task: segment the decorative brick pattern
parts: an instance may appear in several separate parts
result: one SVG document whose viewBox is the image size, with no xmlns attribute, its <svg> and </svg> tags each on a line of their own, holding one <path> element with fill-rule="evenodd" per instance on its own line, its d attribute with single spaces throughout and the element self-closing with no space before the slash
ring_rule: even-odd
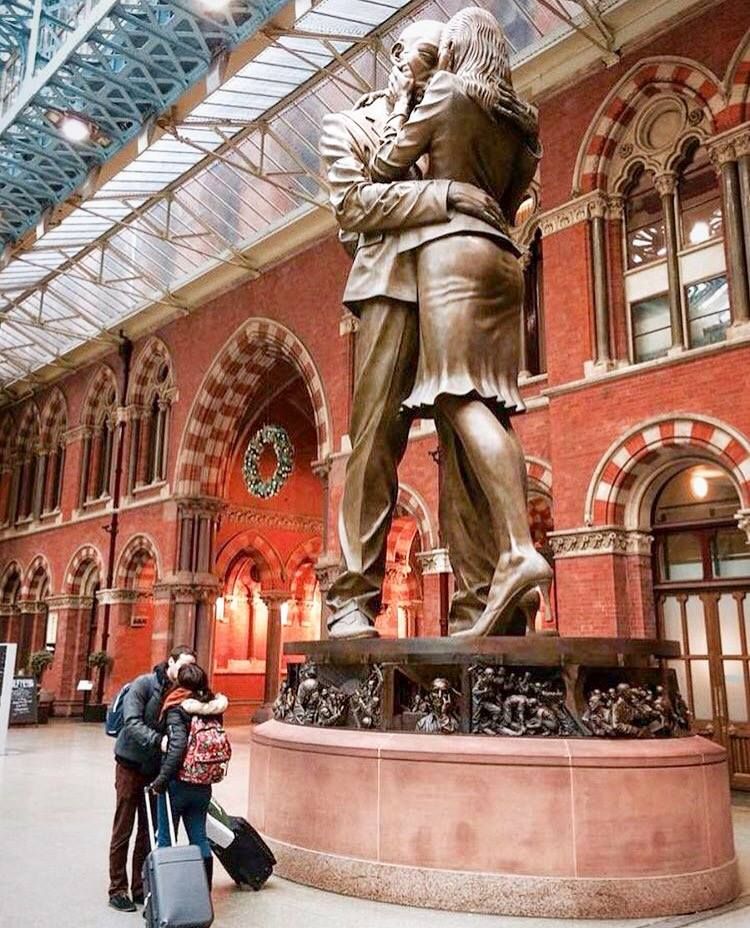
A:
<svg viewBox="0 0 750 928">
<path fill-rule="evenodd" d="M 526 458 L 526 467 L 529 480 L 529 492 L 540 492 L 547 496 L 552 497 L 552 474 L 551 465 L 546 461 L 542 459 L 527 455 Z"/>
<path fill-rule="evenodd" d="M 173 367 L 170 353 L 164 342 L 157 337 L 151 336 L 147 341 L 137 356 L 132 368 L 127 400 L 127 405 L 145 406 L 152 401 L 154 392 L 173 385 Z M 156 376 L 165 363 L 169 371 L 164 381 L 159 383 Z"/>
<path fill-rule="evenodd" d="M 81 417 L 81 424 L 91 427 L 100 425 L 104 417 L 115 406 L 119 405 L 119 391 L 116 376 L 108 365 L 102 364 L 96 369 L 88 387 Z M 114 402 L 109 401 L 114 390 Z"/>
<path fill-rule="evenodd" d="M 134 589 L 140 572 L 144 566 L 151 561 L 155 566 L 155 583 L 161 578 L 160 558 L 155 544 L 151 538 L 143 534 L 137 534 L 130 539 L 125 546 L 119 558 L 115 574 L 115 587 L 119 589 Z"/>
<path fill-rule="evenodd" d="M 616 150 L 619 134 L 632 122 L 641 101 L 670 90 L 684 96 L 703 111 L 712 130 L 716 129 L 718 116 L 725 109 L 726 99 L 720 83 L 708 69 L 688 58 L 660 58 L 642 60 L 615 86 L 599 109 L 582 146 L 575 177 L 574 188 L 584 193 L 599 189 L 606 190 L 608 185 L 609 166 Z"/>
<path fill-rule="evenodd" d="M 238 421 L 244 412 L 255 388 L 261 383 L 264 373 L 281 357 L 294 364 L 304 379 L 314 412 L 318 443 L 318 459 L 323 459 L 331 452 L 331 425 L 322 381 L 310 354 L 296 335 L 280 323 L 266 319 L 252 319 L 231 337 L 212 365 L 197 394 L 182 438 L 177 467 L 177 491 L 179 495 L 220 495 L 224 469 Z"/>
<path fill-rule="evenodd" d="M 728 470 L 735 480 L 743 506 L 747 506 L 750 499 L 750 441 L 729 426 L 700 416 L 665 417 L 636 427 L 609 449 L 598 466 L 588 492 L 585 514 L 586 525 L 624 526 L 625 511 L 629 493 L 641 477 L 652 471 L 662 449 L 676 449 L 685 456 L 696 453 L 709 457 Z"/>
<path fill-rule="evenodd" d="M 16 597 L 17 593 L 21 591 L 23 572 L 20 563 L 14 559 L 7 563 L 0 575 L 0 601 L 5 603 L 14 602 Z"/>
<path fill-rule="evenodd" d="M 91 587 L 91 583 L 87 583 L 93 572 L 97 571 L 100 579 L 104 578 L 103 560 L 101 554 L 97 548 L 92 545 L 88 544 L 79 548 L 73 556 L 65 572 L 65 587 L 64 592 L 70 595 L 91 595 L 91 589 L 86 587 Z"/>
<path fill-rule="evenodd" d="M 17 432 L 16 426 L 12 416 L 7 412 L 0 420 L 0 473 L 8 471 L 11 467 Z"/>
<path fill-rule="evenodd" d="M 740 45 L 729 67 L 726 83 L 728 90 L 727 121 L 727 127 L 736 126 L 750 118 L 750 29 Z"/>
<path fill-rule="evenodd" d="M 45 593 L 52 589 L 51 571 L 46 557 L 42 554 L 37 554 L 31 562 L 25 573 L 21 590 L 21 598 L 38 600 L 42 599 Z"/>
<path fill-rule="evenodd" d="M 29 454 L 38 447 L 40 435 L 40 414 L 35 402 L 29 400 L 24 407 L 20 418 L 16 440 L 16 449 L 18 453 L 25 455 Z"/>
<path fill-rule="evenodd" d="M 322 543 L 321 539 L 316 537 L 307 540 L 297 547 L 289 556 L 284 567 L 284 575 L 291 581 L 299 569 L 306 563 L 310 563 L 314 565 L 322 551 Z"/>
<path fill-rule="evenodd" d="M 63 436 L 67 429 L 68 425 L 67 404 L 64 395 L 59 387 L 54 387 L 44 405 L 41 415 L 40 435 L 42 448 L 46 450 L 59 446 L 63 440 Z"/>
</svg>

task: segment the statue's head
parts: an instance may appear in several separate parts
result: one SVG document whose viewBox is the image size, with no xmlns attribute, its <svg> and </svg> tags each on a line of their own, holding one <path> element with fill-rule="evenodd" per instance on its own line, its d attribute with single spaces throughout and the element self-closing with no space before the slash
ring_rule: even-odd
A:
<svg viewBox="0 0 750 928">
<path fill-rule="evenodd" d="M 481 83 L 511 83 L 508 43 L 501 25 L 491 13 L 478 7 L 468 7 L 455 14 L 443 28 L 437 68 L 459 74 Z"/>
<path fill-rule="evenodd" d="M 421 20 L 408 25 L 393 45 L 390 57 L 393 65 L 400 70 L 409 69 L 414 79 L 416 95 L 421 95 L 427 82 L 437 67 L 439 47 L 444 24 L 434 20 Z"/>
</svg>

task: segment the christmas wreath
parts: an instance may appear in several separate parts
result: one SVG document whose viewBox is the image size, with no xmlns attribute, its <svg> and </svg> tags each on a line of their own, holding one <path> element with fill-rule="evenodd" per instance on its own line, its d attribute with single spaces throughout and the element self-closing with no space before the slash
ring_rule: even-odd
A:
<svg viewBox="0 0 750 928">
<path fill-rule="evenodd" d="M 244 455 L 243 474 L 248 491 L 253 495 L 263 499 L 270 498 L 278 493 L 292 472 L 294 460 L 294 450 L 288 434 L 283 427 L 271 425 L 266 425 L 259 429 L 250 441 Z M 260 460 L 264 450 L 270 446 L 273 450 L 276 460 L 275 472 L 265 480 L 260 473 Z"/>
</svg>

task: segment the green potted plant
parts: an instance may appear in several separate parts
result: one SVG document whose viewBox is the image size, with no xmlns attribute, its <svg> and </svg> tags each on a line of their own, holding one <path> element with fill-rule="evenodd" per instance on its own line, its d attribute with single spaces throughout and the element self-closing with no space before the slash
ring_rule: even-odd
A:
<svg viewBox="0 0 750 928">
<path fill-rule="evenodd" d="M 42 689 L 42 680 L 44 673 L 54 660 L 53 654 L 45 649 L 31 653 L 28 660 L 28 670 L 36 682 L 38 698 L 38 722 L 46 725 L 52 712 L 54 697 L 51 693 Z"/>
<path fill-rule="evenodd" d="M 97 703 L 93 704 L 89 703 L 90 695 L 87 691 L 84 695 L 83 717 L 84 721 L 96 722 L 104 722 L 106 715 L 106 705 Z M 88 666 L 98 673 L 101 679 L 113 663 L 111 656 L 106 651 L 100 650 L 91 653 L 87 659 Z M 97 688 L 101 691 L 102 687 Z"/>
</svg>

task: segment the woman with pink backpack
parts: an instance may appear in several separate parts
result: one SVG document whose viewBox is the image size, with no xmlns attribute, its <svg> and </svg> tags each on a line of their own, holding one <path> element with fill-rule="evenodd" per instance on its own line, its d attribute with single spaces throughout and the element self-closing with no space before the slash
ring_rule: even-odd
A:
<svg viewBox="0 0 750 928">
<path fill-rule="evenodd" d="M 161 708 L 160 723 L 165 735 L 162 745 L 164 753 L 159 773 L 149 788 L 158 795 L 158 845 L 165 848 L 171 844 L 165 792 L 169 797 L 176 830 L 183 819 L 190 844 L 198 846 L 201 850 L 209 886 L 212 885 L 213 859 L 206 831 L 206 820 L 213 784 L 224 778 L 231 753 L 231 747 L 223 725 L 223 714 L 228 706 L 228 699 L 221 694 L 214 695 L 209 688 L 207 673 L 195 663 L 180 667 L 175 687 L 168 692 Z"/>
</svg>

